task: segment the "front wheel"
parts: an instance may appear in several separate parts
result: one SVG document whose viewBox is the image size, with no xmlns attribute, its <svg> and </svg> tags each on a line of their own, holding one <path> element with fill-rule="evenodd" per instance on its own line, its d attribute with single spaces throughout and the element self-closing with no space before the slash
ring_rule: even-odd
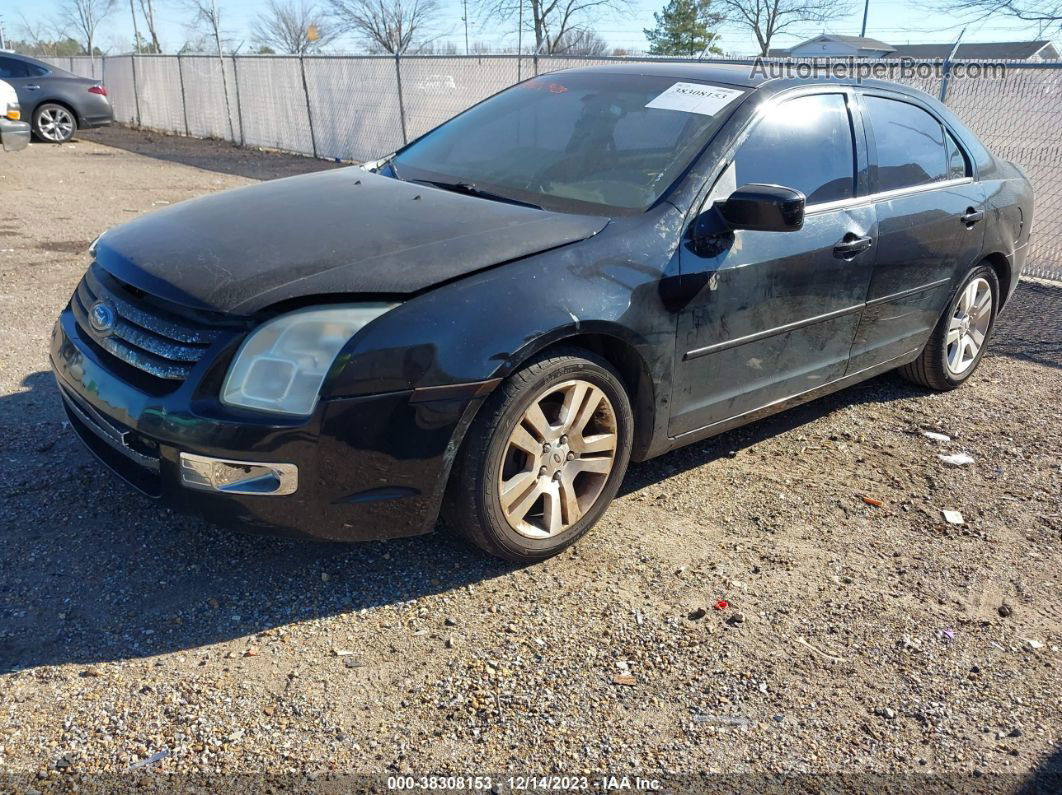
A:
<svg viewBox="0 0 1062 795">
<path fill-rule="evenodd" d="M 608 362 L 587 351 L 573 348 L 544 353 L 513 375 L 489 397 L 469 431 L 451 477 L 444 513 L 447 523 L 490 554 L 517 562 L 533 562 L 555 555 L 587 532 L 600 518 L 616 494 L 627 467 L 632 446 L 633 420 L 629 398 L 618 375 Z"/>
<path fill-rule="evenodd" d="M 983 356 L 999 307 L 1000 286 L 994 268 L 982 263 L 970 271 L 939 320 L 928 342 L 918 358 L 900 369 L 900 373 L 909 380 L 932 389 L 944 391 L 958 387 L 971 376 Z"/>
<path fill-rule="evenodd" d="M 77 130 L 77 122 L 73 113 L 66 107 L 52 103 L 44 103 L 35 110 L 33 121 L 33 130 L 42 140 L 53 143 L 64 143 L 72 139 Z"/>
</svg>

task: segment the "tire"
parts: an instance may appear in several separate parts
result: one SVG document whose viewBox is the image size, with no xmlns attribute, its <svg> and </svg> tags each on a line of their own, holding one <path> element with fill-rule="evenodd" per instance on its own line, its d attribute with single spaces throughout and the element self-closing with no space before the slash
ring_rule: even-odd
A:
<svg viewBox="0 0 1062 795">
<path fill-rule="evenodd" d="M 1001 292 L 997 275 L 991 266 L 981 263 L 968 273 L 943 313 L 919 357 L 898 369 L 901 375 L 914 383 L 939 391 L 946 391 L 959 387 L 973 374 L 983 356 L 991 335 L 998 312 Z M 972 349 L 968 343 L 972 343 L 977 349 Z"/>
<path fill-rule="evenodd" d="M 68 108 L 62 105 L 54 103 L 44 103 L 37 107 L 33 115 L 33 131 L 40 140 L 50 143 L 62 144 L 72 139 L 78 130 L 76 115 Z"/>
<path fill-rule="evenodd" d="M 606 360 L 580 348 L 564 347 L 539 354 L 499 386 L 485 402 L 469 430 L 452 472 L 443 510 L 445 523 L 491 555 L 523 564 L 552 557 L 576 541 L 598 521 L 614 497 L 625 474 L 632 447 L 633 419 L 629 398 L 617 372 Z"/>
</svg>

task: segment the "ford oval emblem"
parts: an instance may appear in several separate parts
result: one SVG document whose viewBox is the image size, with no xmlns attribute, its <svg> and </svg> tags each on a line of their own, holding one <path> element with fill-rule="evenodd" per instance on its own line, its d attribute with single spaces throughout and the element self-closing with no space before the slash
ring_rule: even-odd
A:
<svg viewBox="0 0 1062 795">
<path fill-rule="evenodd" d="M 114 308 L 109 303 L 102 301 L 98 301 L 91 308 L 89 312 L 89 320 L 91 325 L 94 330 L 100 333 L 106 333 L 113 329 L 116 319 L 116 313 Z"/>
</svg>

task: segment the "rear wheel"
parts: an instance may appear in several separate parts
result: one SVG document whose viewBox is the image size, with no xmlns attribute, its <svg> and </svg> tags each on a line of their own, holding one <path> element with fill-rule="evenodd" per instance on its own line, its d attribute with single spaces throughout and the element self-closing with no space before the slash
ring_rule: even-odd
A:
<svg viewBox="0 0 1062 795">
<path fill-rule="evenodd" d="M 550 557 L 576 541 L 598 521 L 619 488 L 630 457 L 633 423 L 629 399 L 618 375 L 608 362 L 587 351 L 572 348 L 550 352 L 532 361 L 502 384 L 485 403 L 469 432 L 452 474 L 445 509 L 446 523 L 492 555 L 519 562 L 532 562 Z"/>
<path fill-rule="evenodd" d="M 46 103 L 39 106 L 34 113 L 33 128 L 38 137 L 45 141 L 53 143 L 63 143 L 72 139 L 77 130 L 77 122 L 73 113 L 66 107 L 53 103 Z"/>
<path fill-rule="evenodd" d="M 900 368 L 900 373 L 907 379 L 924 386 L 943 391 L 956 388 L 971 376 L 982 358 L 998 312 L 1000 288 L 994 268 L 982 263 L 971 270 L 943 314 L 918 359 Z"/>
</svg>

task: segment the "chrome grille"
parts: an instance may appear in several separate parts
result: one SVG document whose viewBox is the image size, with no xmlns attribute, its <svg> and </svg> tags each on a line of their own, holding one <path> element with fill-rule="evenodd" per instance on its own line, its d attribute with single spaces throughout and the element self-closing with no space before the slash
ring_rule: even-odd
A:
<svg viewBox="0 0 1062 795">
<path fill-rule="evenodd" d="M 146 303 L 132 303 L 136 299 L 117 282 L 93 265 L 85 275 L 71 300 L 71 309 L 81 332 L 108 353 L 129 365 L 161 379 L 180 382 L 187 378 L 194 366 L 218 337 L 219 330 L 192 325 L 187 321 L 160 311 Z M 105 331 L 96 330 L 90 321 L 90 313 L 94 305 L 100 302 L 108 304 L 114 315 L 113 325 Z"/>
</svg>

